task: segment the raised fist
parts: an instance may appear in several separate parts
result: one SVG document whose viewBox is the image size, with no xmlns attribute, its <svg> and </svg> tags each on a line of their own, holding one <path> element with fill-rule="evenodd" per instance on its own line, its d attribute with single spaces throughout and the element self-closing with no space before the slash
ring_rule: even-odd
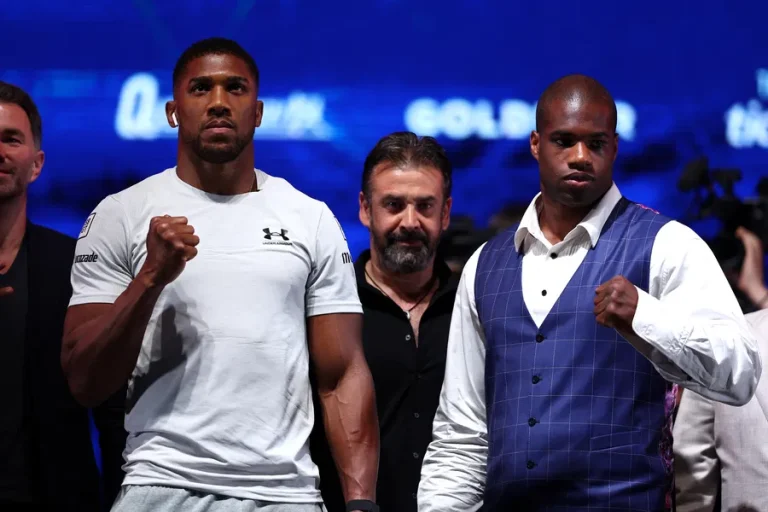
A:
<svg viewBox="0 0 768 512">
<path fill-rule="evenodd" d="M 151 219 L 146 243 L 147 247 L 147 256 L 140 273 L 149 279 L 150 283 L 156 286 L 164 286 L 175 280 L 185 268 L 186 262 L 194 258 L 197 254 L 197 246 L 200 238 L 194 234 L 194 229 L 185 217 L 172 217 L 167 215 L 160 217 L 155 217 Z"/>
<path fill-rule="evenodd" d="M 616 276 L 602 284 L 596 289 L 594 303 L 594 312 L 597 322 L 604 326 L 614 328 L 625 337 L 633 333 L 632 324 L 639 299 L 637 290 L 632 283 L 622 276 Z"/>
</svg>

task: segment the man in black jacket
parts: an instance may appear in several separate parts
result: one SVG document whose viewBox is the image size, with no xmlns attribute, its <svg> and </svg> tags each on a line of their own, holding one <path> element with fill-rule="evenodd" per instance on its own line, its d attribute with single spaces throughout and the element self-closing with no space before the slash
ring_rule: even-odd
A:
<svg viewBox="0 0 768 512">
<path fill-rule="evenodd" d="M 0 373 L 0 510 L 46 510 L 87 512 L 109 508 L 122 482 L 122 451 L 126 437 L 123 425 L 123 401 L 119 395 L 92 413 L 99 435 L 103 477 L 101 483 L 91 443 L 88 410 L 78 405 L 71 395 L 61 369 L 60 358 L 63 323 L 71 293 L 70 274 L 75 248 L 75 239 L 27 221 L 27 186 L 40 175 L 45 156 L 41 149 L 42 124 L 40 116 L 32 99 L 18 87 L 0 81 L 0 327 L 0 351 L 3 369 Z"/>
</svg>

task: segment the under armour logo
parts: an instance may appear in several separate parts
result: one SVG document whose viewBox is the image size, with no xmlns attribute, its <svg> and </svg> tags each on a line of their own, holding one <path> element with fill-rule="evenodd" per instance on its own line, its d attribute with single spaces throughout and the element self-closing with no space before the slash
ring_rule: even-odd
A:
<svg viewBox="0 0 768 512">
<path fill-rule="evenodd" d="M 289 239 L 286 235 L 288 231 L 282 228 L 279 232 L 274 232 L 269 229 L 271 228 L 264 228 L 263 231 L 265 234 L 264 238 L 271 241 L 273 236 L 277 237 L 281 237 L 285 241 L 289 241 Z"/>
</svg>

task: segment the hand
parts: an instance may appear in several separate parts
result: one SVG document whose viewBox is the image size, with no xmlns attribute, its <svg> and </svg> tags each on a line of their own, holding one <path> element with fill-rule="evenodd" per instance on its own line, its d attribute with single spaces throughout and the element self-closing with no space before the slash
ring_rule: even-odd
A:
<svg viewBox="0 0 768 512">
<path fill-rule="evenodd" d="M 140 273 L 147 281 L 150 286 L 164 286 L 175 280 L 185 268 L 186 262 L 194 258 L 197 254 L 196 247 L 199 243 L 199 237 L 194 234 L 194 229 L 185 217 L 172 217 L 167 215 L 162 217 L 153 217 L 150 222 L 149 231 L 147 237 L 147 256 Z"/>
<path fill-rule="evenodd" d="M 6 296 L 12 294 L 14 290 L 11 286 L 8 286 L 0 288 L 0 297 Z M 0 273 L 3 273 L 6 268 L 6 265 L 0 263 Z"/>
<path fill-rule="evenodd" d="M 763 306 L 757 302 L 763 301 L 768 293 L 764 281 L 764 275 L 763 264 L 764 254 L 761 239 L 750 231 L 740 226 L 735 232 L 735 236 L 741 241 L 744 247 L 745 254 L 743 263 L 739 273 L 737 284 L 738 289 L 744 293 L 756 306 Z"/>
<path fill-rule="evenodd" d="M 638 302 L 638 293 L 634 285 L 622 276 L 616 276 L 601 285 L 596 289 L 594 313 L 599 324 L 616 329 L 620 334 L 626 338 L 634 333 L 632 325 Z"/>
</svg>

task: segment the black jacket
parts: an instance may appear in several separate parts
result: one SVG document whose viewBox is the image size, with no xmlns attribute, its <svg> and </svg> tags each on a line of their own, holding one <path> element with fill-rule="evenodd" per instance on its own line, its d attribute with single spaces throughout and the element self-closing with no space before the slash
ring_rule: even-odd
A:
<svg viewBox="0 0 768 512">
<path fill-rule="evenodd" d="M 124 391 L 92 411 L 98 432 L 104 478 L 100 478 L 92 448 L 88 410 L 77 403 L 71 394 L 63 373 L 60 360 L 64 318 L 72 292 L 70 281 L 71 266 L 74 259 L 76 240 L 55 231 L 29 223 L 26 234 L 28 266 L 28 309 L 26 323 L 25 375 L 28 383 L 31 436 L 36 451 L 32 457 L 32 466 L 37 474 L 41 496 L 50 510 L 86 512 L 109 509 L 119 490 L 123 479 L 122 454 L 126 439 L 124 427 Z"/>
</svg>

